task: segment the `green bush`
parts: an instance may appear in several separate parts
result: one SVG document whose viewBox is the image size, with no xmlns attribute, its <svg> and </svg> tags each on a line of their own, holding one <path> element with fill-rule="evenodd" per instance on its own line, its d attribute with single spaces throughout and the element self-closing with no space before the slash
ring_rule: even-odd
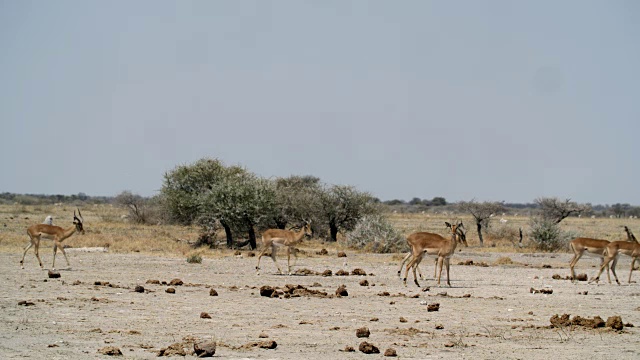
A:
<svg viewBox="0 0 640 360">
<path fill-rule="evenodd" d="M 405 251 L 407 250 L 406 240 L 387 220 L 383 215 L 377 214 L 364 216 L 356 225 L 354 229 L 346 234 L 345 244 L 350 247 L 377 253 L 387 253 Z"/>
<path fill-rule="evenodd" d="M 570 240 L 575 237 L 575 234 L 571 232 L 562 231 L 558 224 L 551 220 L 540 217 L 532 217 L 530 224 L 530 238 L 536 249 L 543 251 L 556 251 L 567 247 Z"/>
</svg>

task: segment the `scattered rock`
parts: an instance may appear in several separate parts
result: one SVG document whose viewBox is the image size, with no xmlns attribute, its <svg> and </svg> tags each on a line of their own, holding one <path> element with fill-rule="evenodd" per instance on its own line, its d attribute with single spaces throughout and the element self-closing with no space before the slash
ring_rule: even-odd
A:
<svg viewBox="0 0 640 360">
<path fill-rule="evenodd" d="M 32 306 L 36 305 L 34 303 L 29 301 L 23 300 L 24 301 L 20 301 L 19 300 L 18 305 L 27 306 Z"/>
<path fill-rule="evenodd" d="M 319 282 L 315 282 L 310 286 L 313 287 L 322 287 L 322 284 L 318 283 Z"/>
<path fill-rule="evenodd" d="M 304 269 L 299 269 L 295 271 L 295 274 L 298 275 L 306 276 L 309 275 L 314 275 L 318 274 L 314 271 L 309 269 L 303 268 Z"/>
<path fill-rule="evenodd" d="M 397 354 L 396 350 L 392 348 L 389 348 L 385 350 L 384 355 L 386 357 L 396 357 L 397 355 Z"/>
<path fill-rule="evenodd" d="M 236 256 L 238 256 L 242 255 L 241 251 L 237 250 L 234 252 L 235 257 Z"/>
<path fill-rule="evenodd" d="M 169 285 L 174 286 L 179 286 L 183 285 L 183 281 L 179 279 L 172 279 L 169 283 Z"/>
<path fill-rule="evenodd" d="M 367 279 L 363 279 L 365 280 L 361 280 L 359 283 L 360 286 L 369 286 L 369 283 Z"/>
<path fill-rule="evenodd" d="M 376 317 L 372 318 L 368 321 L 375 322 L 379 321 L 380 320 Z"/>
<path fill-rule="evenodd" d="M 106 286 L 110 285 L 110 283 L 106 281 L 96 281 L 95 280 L 94 285 L 99 286 Z"/>
<path fill-rule="evenodd" d="M 351 275 L 361 276 L 365 276 L 368 274 L 365 271 L 359 268 L 357 268 L 352 270 Z"/>
<path fill-rule="evenodd" d="M 269 338 L 269 335 L 263 332 L 259 334 L 258 338 Z"/>
<path fill-rule="evenodd" d="M 560 316 L 557 313 L 550 318 L 550 322 L 553 328 L 554 327 L 558 327 L 556 328 L 565 327 L 571 325 L 570 316 L 569 314 L 564 314 Z"/>
<path fill-rule="evenodd" d="M 322 273 L 322 276 L 326 277 L 331 276 L 332 276 L 332 271 L 328 269 L 326 270 Z"/>
<path fill-rule="evenodd" d="M 218 296 L 218 292 L 214 289 L 212 289 L 214 288 L 210 289 L 209 295 L 212 296 Z"/>
<path fill-rule="evenodd" d="M 200 318 L 205 319 L 211 319 L 212 317 L 206 312 L 201 312 L 200 317 Z"/>
<path fill-rule="evenodd" d="M 120 349 L 116 347 L 111 346 L 107 346 L 98 350 L 98 353 L 105 355 L 112 356 L 121 356 L 123 355 Z"/>
<path fill-rule="evenodd" d="M 436 330 L 440 330 L 444 329 L 444 326 L 441 324 L 436 324 L 435 327 Z"/>
<path fill-rule="evenodd" d="M 273 287 L 267 285 L 260 287 L 260 295 L 264 297 L 271 297 L 273 294 L 275 290 Z"/>
<path fill-rule="evenodd" d="M 543 264 L 542 267 L 543 268 L 548 269 L 552 268 L 552 266 L 547 264 Z"/>
<path fill-rule="evenodd" d="M 349 345 L 345 346 L 345 348 L 340 350 L 340 351 L 347 352 L 355 352 L 355 349 L 351 346 L 347 346 Z"/>
<path fill-rule="evenodd" d="M 337 253 L 337 257 L 347 257 L 346 253 L 341 251 Z"/>
<path fill-rule="evenodd" d="M 575 316 L 571 321 L 571 324 L 576 326 L 580 326 L 592 328 L 604 327 L 605 323 L 603 319 L 602 318 L 598 316 L 594 316 L 594 318 L 593 319 L 583 318 L 579 316 Z"/>
<path fill-rule="evenodd" d="M 536 294 L 537 293 L 548 294 L 552 294 L 553 293 L 553 289 L 538 289 L 530 288 L 530 293 Z"/>
<path fill-rule="evenodd" d="M 438 303 L 427 304 L 427 310 L 428 312 L 432 312 L 439 311 L 439 308 L 440 304 Z"/>
<path fill-rule="evenodd" d="M 166 293 L 175 294 L 176 291 L 175 288 L 170 287 L 165 290 Z"/>
<path fill-rule="evenodd" d="M 183 343 L 174 343 L 167 347 L 168 348 L 163 348 L 158 351 L 157 356 L 174 356 L 176 355 L 181 356 L 185 356 L 187 355 L 187 351 L 185 351 L 185 347 Z"/>
<path fill-rule="evenodd" d="M 578 292 L 578 295 L 588 295 L 588 291 L 581 291 L 583 292 Z"/>
<path fill-rule="evenodd" d="M 381 296 L 390 296 L 390 293 L 386 291 L 379 293 L 376 295 Z"/>
<path fill-rule="evenodd" d="M 403 317 L 400 317 L 399 320 L 401 323 L 406 323 L 407 321 L 407 319 Z"/>
<path fill-rule="evenodd" d="M 80 285 L 83 283 L 79 280 L 77 280 L 73 282 L 72 285 Z"/>
<path fill-rule="evenodd" d="M 346 286 L 344 285 L 342 285 L 336 290 L 335 294 L 340 297 L 341 296 L 348 296 L 348 291 L 347 293 Z"/>
<path fill-rule="evenodd" d="M 264 349 L 274 349 L 277 347 L 277 343 L 276 342 L 272 340 L 267 340 L 269 341 L 263 341 L 259 343 L 258 344 L 257 346 Z"/>
<path fill-rule="evenodd" d="M 359 347 L 359 351 L 366 354 L 376 354 L 380 353 L 379 349 L 374 345 L 365 341 L 365 342 L 360 343 Z"/>
<path fill-rule="evenodd" d="M 466 294 L 462 295 L 462 298 L 470 298 L 471 296 L 471 294 Z"/>
<path fill-rule="evenodd" d="M 421 290 L 422 292 L 426 292 L 430 291 L 430 287 L 427 286 L 427 287 L 422 288 Z"/>
<path fill-rule="evenodd" d="M 620 316 L 612 316 L 608 318 L 606 322 L 606 326 L 618 331 L 622 330 L 624 326 Z"/>
<path fill-rule="evenodd" d="M 135 286 L 135 287 L 134 291 L 140 293 L 144 293 L 145 290 L 143 286 L 139 285 Z"/>
<path fill-rule="evenodd" d="M 579 281 L 588 281 L 588 277 L 587 274 L 583 273 L 576 275 L 575 279 Z"/>
<path fill-rule="evenodd" d="M 447 342 L 449 343 L 445 343 L 444 346 L 448 348 L 451 348 L 455 346 L 456 345 L 452 342 Z"/>
<path fill-rule="evenodd" d="M 359 338 L 367 338 L 370 336 L 370 332 L 368 328 L 367 327 L 363 327 L 356 330 L 356 336 Z"/>
<path fill-rule="evenodd" d="M 341 269 L 342 270 L 338 270 L 335 274 L 337 276 L 348 276 L 349 274 L 349 272 Z"/>
<path fill-rule="evenodd" d="M 255 257 L 255 253 L 253 252 L 248 252 L 247 255 L 249 257 Z"/>
<path fill-rule="evenodd" d="M 328 251 L 324 248 L 319 251 L 315 253 L 318 255 L 328 255 Z"/>
<path fill-rule="evenodd" d="M 206 341 L 202 342 L 198 342 L 194 343 L 194 351 L 197 356 L 201 358 L 204 357 L 211 357 L 215 354 L 216 350 L 216 342 L 214 341 Z"/>
<path fill-rule="evenodd" d="M 150 279 L 146 281 L 146 284 L 156 284 L 158 285 L 162 283 L 158 280 L 152 280 Z"/>
<path fill-rule="evenodd" d="M 48 273 L 48 277 L 51 278 L 60 278 L 61 276 L 60 272 L 55 270 L 49 270 Z"/>
</svg>

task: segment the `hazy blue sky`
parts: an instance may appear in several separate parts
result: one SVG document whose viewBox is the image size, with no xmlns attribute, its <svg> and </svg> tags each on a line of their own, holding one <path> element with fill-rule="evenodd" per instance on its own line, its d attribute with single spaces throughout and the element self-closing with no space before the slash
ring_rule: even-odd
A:
<svg viewBox="0 0 640 360">
<path fill-rule="evenodd" d="M 155 195 L 167 170 L 203 157 L 216 157 L 228 164 L 239 164 L 264 177 L 314 175 L 331 184 L 350 184 L 385 200 L 442 197 L 452 202 L 471 199 L 529 203 L 539 196 L 556 196 L 596 204 L 629 203 L 640 206 L 638 133 L 640 125 L 640 1 L 58 1 L 0 0 L 0 151 L 1 157 L 0 192 L 111 195 L 128 190 L 144 195 Z"/>
</svg>

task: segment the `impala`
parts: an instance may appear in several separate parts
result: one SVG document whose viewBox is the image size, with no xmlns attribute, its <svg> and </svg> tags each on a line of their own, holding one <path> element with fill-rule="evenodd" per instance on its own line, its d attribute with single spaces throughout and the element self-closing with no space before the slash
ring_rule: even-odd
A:
<svg viewBox="0 0 640 360">
<path fill-rule="evenodd" d="M 574 257 L 570 263 L 571 275 L 571 281 L 575 282 L 575 274 L 574 267 L 585 252 L 589 255 L 599 257 L 600 259 L 600 268 L 604 265 L 606 255 L 605 251 L 610 242 L 606 240 L 587 238 L 576 238 L 570 242 L 570 248 L 574 253 Z M 627 235 L 627 242 L 632 243 L 638 243 L 635 237 L 628 227 L 624 225 L 624 229 Z M 611 283 L 610 274 L 610 267 L 608 263 L 606 264 L 607 270 L 608 282 Z M 617 262 L 617 257 L 611 267 L 614 268 Z"/>
<path fill-rule="evenodd" d="M 61 227 L 47 224 L 37 224 L 30 226 L 27 230 L 30 240 L 29 244 L 25 248 L 22 259 L 20 262 L 22 269 L 24 269 L 24 259 L 27 252 L 33 245 L 35 253 L 41 268 L 43 268 L 42 262 L 39 256 L 39 248 L 41 238 L 50 239 L 54 240 L 52 270 L 55 270 L 55 259 L 58 247 L 60 249 L 64 256 L 68 266 L 71 267 L 61 242 L 68 238 L 77 232 L 84 235 L 83 218 L 78 208 L 78 218 L 74 210 L 73 224 L 74 225 L 66 229 Z"/>
<path fill-rule="evenodd" d="M 282 274 L 281 269 L 276 260 L 276 251 L 277 247 L 285 247 L 287 252 L 287 258 L 288 274 L 291 275 L 290 257 L 292 249 L 295 251 L 297 250 L 293 246 L 299 243 L 305 235 L 310 236 L 312 235 L 311 226 L 308 220 L 303 227 L 297 232 L 291 230 L 275 229 L 269 229 L 262 233 L 262 244 L 263 248 L 258 258 L 258 263 L 256 267 L 257 274 L 259 275 L 260 268 L 259 266 L 261 258 L 270 247 L 271 249 L 271 257 L 280 274 Z"/>
<path fill-rule="evenodd" d="M 411 250 L 406 255 L 401 263 L 400 267 L 398 271 L 398 277 L 401 277 L 401 273 L 404 265 L 408 262 L 412 255 L 415 241 L 417 239 L 414 237 L 408 237 L 407 242 Z M 466 248 L 468 246 L 466 239 L 466 233 L 462 227 L 457 228 L 456 236 L 458 243 L 463 244 Z M 422 259 L 416 264 L 417 271 L 421 280 L 423 276 L 418 266 Z M 435 263 L 434 276 L 434 280 L 437 275 L 437 255 Z M 426 232 L 425 232 L 425 234 L 431 234 Z M 435 233 L 431 235 L 436 235 Z"/>
<path fill-rule="evenodd" d="M 611 266 L 611 270 L 613 273 L 617 284 L 620 285 L 620 283 L 615 270 L 619 254 L 623 254 L 632 258 L 628 282 L 630 284 L 636 260 L 640 257 L 640 245 L 631 231 L 625 226 L 625 230 L 628 236 L 628 241 L 615 241 L 608 244 L 605 249 L 604 254 L 604 259 L 597 276 L 590 281 L 598 282 L 601 274 L 605 266 L 608 266 L 610 261 L 614 260 Z M 610 278 L 608 283 L 611 283 Z"/>
<path fill-rule="evenodd" d="M 412 257 L 405 270 L 403 281 L 405 286 L 409 270 L 413 268 L 414 283 L 419 286 L 416 276 L 416 271 L 417 265 L 421 260 L 425 253 L 429 255 L 437 256 L 437 266 L 439 270 L 437 278 L 437 283 L 439 286 L 443 267 L 446 266 L 447 272 L 447 283 L 450 287 L 450 257 L 454 254 L 457 243 L 457 229 L 464 227 L 462 222 L 456 225 L 445 222 L 445 224 L 451 231 L 451 238 L 447 239 L 439 235 L 425 232 L 421 232 L 410 234 L 407 240 L 412 245 Z"/>
</svg>

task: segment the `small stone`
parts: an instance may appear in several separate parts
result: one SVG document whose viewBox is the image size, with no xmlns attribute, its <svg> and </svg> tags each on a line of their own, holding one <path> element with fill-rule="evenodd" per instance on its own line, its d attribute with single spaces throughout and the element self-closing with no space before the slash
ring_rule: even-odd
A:
<svg viewBox="0 0 640 360">
<path fill-rule="evenodd" d="M 61 276 L 60 272 L 53 270 L 49 270 L 48 273 L 48 277 L 51 278 L 60 278 Z"/>
<path fill-rule="evenodd" d="M 427 311 L 430 312 L 439 311 L 439 308 L 440 304 L 438 303 L 427 304 Z"/>
<path fill-rule="evenodd" d="M 367 327 L 363 327 L 356 330 L 356 336 L 359 338 L 367 338 L 370 336 L 370 332 L 368 328 Z"/>
<path fill-rule="evenodd" d="M 205 319 L 211 319 L 212 317 L 206 312 L 201 312 L 200 317 L 200 318 Z"/>
<path fill-rule="evenodd" d="M 397 355 L 397 354 L 396 350 L 392 348 L 389 348 L 385 350 L 384 355 L 386 357 L 396 357 Z"/>
<path fill-rule="evenodd" d="M 107 346 L 98 350 L 98 353 L 105 355 L 112 356 L 121 356 L 123 355 L 120 349 L 116 347 L 111 346 Z"/>
<path fill-rule="evenodd" d="M 348 296 L 348 291 L 347 293 L 346 287 L 345 285 L 341 285 L 336 291 L 335 294 L 339 296 Z"/>
<path fill-rule="evenodd" d="M 204 342 L 194 343 L 194 351 L 198 358 L 206 357 L 211 357 L 215 354 L 216 350 L 216 342 L 212 341 L 206 341 Z"/>
<path fill-rule="evenodd" d="M 216 290 L 212 288 L 213 289 L 210 289 L 209 295 L 212 296 L 218 296 L 218 294 Z"/>
<path fill-rule="evenodd" d="M 276 342 L 272 340 L 267 340 L 269 341 L 264 341 L 258 344 L 258 347 L 265 349 L 274 349 L 277 347 L 277 343 Z"/>
<path fill-rule="evenodd" d="M 406 323 L 407 321 L 407 319 L 403 317 L 400 317 L 399 320 L 401 323 Z"/>
<path fill-rule="evenodd" d="M 165 293 L 175 294 L 176 291 L 175 288 L 170 287 L 165 290 L 167 292 Z"/>
<path fill-rule="evenodd" d="M 174 286 L 179 286 L 183 285 L 183 281 L 179 279 L 172 279 L 169 283 L 169 285 Z"/>
<path fill-rule="evenodd" d="M 380 350 L 374 345 L 365 341 L 366 342 L 362 342 L 359 346 L 359 351 L 360 351 L 366 354 L 376 354 L 380 353 Z"/>
<path fill-rule="evenodd" d="M 369 283 L 367 279 L 363 279 L 365 280 L 362 280 L 359 282 L 360 286 L 369 286 Z"/>
<path fill-rule="evenodd" d="M 144 293 L 145 290 L 143 286 L 139 285 L 137 285 L 134 290 L 136 292 L 140 293 Z"/>
</svg>

